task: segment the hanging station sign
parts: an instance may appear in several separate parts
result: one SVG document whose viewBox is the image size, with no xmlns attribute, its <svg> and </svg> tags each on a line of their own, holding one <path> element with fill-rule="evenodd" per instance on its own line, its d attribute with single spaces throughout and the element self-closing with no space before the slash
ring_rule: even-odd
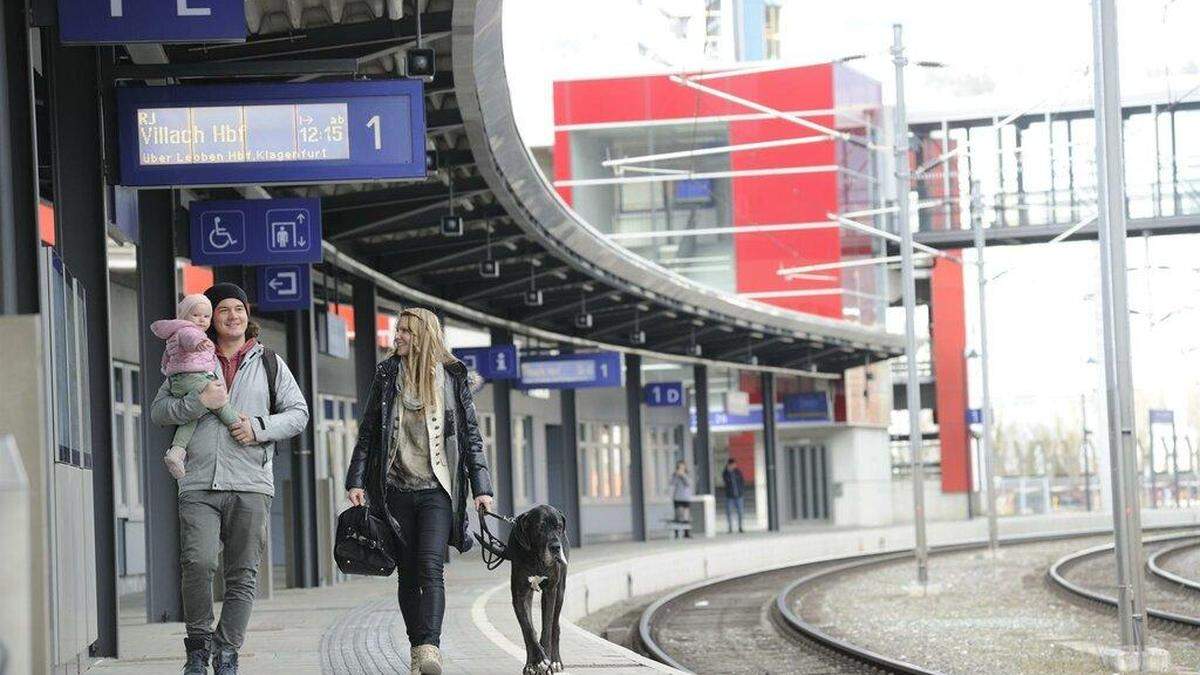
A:
<svg viewBox="0 0 1200 675">
<path fill-rule="evenodd" d="M 244 0 L 58 0 L 59 39 L 65 44 L 191 43 L 245 41 L 247 34 Z"/>
<path fill-rule="evenodd" d="M 329 183 L 383 180 L 425 179 L 425 118 L 423 86 L 419 80 L 390 80 L 313 83 L 123 87 L 118 89 L 118 126 L 121 184 L 131 186 L 150 186 Z"/>
<path fill-rule="evenodd" d="M 278 263 L 318 263 L 322 261 L 322 232 L 320 200 L 305 198 L 284 198 L 280 199 L 199 201 L 190 204 L 190 251 L 192 264 L 213 266 L 234 265 L 256 265 Z"/>
</svg>

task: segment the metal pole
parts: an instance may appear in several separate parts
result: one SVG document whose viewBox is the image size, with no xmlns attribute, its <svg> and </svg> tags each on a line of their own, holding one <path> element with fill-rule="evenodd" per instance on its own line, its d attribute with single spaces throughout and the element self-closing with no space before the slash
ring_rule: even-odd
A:
<svg viewBox="0 0 1200 675">
<path fill-rule="evenodd" d="M 1173 417 L 1171 426 L 1172 432 L 1172 446 L 1170 450 L 1170 454 L 1172 463 L 1173 477 L 1174 503 L 1177 508 L 1180 506 L 1180 488 L 1176 430 Z M 1166 440 L 1164 437 L 1164 445 Z"/>
<path fill-rule="evenodd" d="M 1107 422 L 1113 485 L 1113 510 L 1117 567 L 1120 637 L 1122 648 L 1145 654 L 1146 634 L 1142 570 L 1143 558 L 1137 472 L 1125 257 L 1126 229 L 1125 197 L 1123 181 L 1122 134 L 1118 65 L 1116 0 L 1093 0 L 1093 19 L 1097 171 L 1102 303 Z"/>
<path fill-rule="evenodd" d="M 1087 426 L 1086 411 L 1087 413 L 1086 396 L 1082 393 L 1080 397 L 1081 403 L 1082 439 L 1081 444 L 1083 457 L 1084 485 L 1086 510 L 1090 512 L 1092 508 L 1091 488 L 1090 441 L 1089 437 L 1091 433 Z"/>
<path fill-rule="evenodd" d="M 642 355 L 626 353 L 624 359 L 625 365 L 626 399 L 630 454 L 629 487 L 631 510 L 631 526 L 633 541 L 647 541 L 645 486 L 644 481 L 644 471 L 642 397 Z"/>
<path fill-rule="evenodd" d="M 971 186 L 971 216 L 975 242 L 978 284 L 980 340 L 980 356 L 982 395 L 982 432 L 980 438 L 980 445 L 984 482 L 984 494 L 988 524 L 988 535 L 989 551 L 994 558 L 998 547 L 998 526 L 995 493 L 994 462 L 991 445 L 991 430 L 992 415 L 990 403 L 989 370 L 987 339 L 986 304 L 985 244 L 981 211 L 982 203 L 979 191 L 979 184 L 976 180 Z"/>
<path fill-rule="evenodd" d="M 898 227 L 901 240 L 902 289 L 906 321 L 905 330 L 906 346 L 907 384 L 906 389 L 909 418 L 909 443 L 912 463 L 915 539 L 915 554 L 917 565 L 917 582 L 923 585 L 928 584 L 928 556 L 925 520 L 922 439 L 920 420 L 920 396 L 917 365 L 915 322 L 915 289 L 912 236 L 909 203 L 909 177 L 908 137 L 904 93 L 904 68 L 907 62 L 903 49 L 901 25 L 895 23 L 892 53 L 895 66 L 896 91 L 895 130 L 894 136 Z"/>
</svg>

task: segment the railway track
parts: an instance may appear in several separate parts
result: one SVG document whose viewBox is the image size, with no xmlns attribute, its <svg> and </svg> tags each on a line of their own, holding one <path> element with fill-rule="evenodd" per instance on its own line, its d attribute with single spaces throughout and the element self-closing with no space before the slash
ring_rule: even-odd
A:
<svg viewBox="0 0 1200 675">
<path fill-rule="evenodd" d="M 877 672 L 925 674 L 937 672 L 860 647 L 802 619 L 793 609 L 791 598 L 802 589 L 842 575 L 911 558 L 911 550 L 865 555 L 804 564 L 705 581 L 665 595 L 642 611 L 637 632 L 638 647 L 649 657 L 686 672 L 759 673 L 796 672 L 821 674 Z M 1066 534 L 1012 537 L 1001 540 L 1003 547 L 1109 534 L 1112 530 L 1091 530 Z M 987 548 L 984 543 L 935 547 L 930 554 L 938 555 Z"/>
<path fill-rule="evenodd" d="M 1169 570 L 1165 565 L 1166 560 L 1188 552 L 1194 549 L 1200 549 L 1200 538 L 1197 539 L 1167 546 L 1155 552 L 1147 558 L 1147 570 L 1154 577 L 1165 583 L 1173 584 L 1182 589 L 1200 594 L 1200 579 L 1184 577 Z"/>
<path fill-rule="evenodd" d="M 1110 543 L 1081 550 L 1064 556 L 1051 565 L 1047 572 L 1047 579 L 1051 586 L 1065 595 L 1088 605 L 1116 612 L 1118 601 L 1115 595 L 1078 580 L 1071 579 L 1072 571 L 1099 559 L 1112 556 L 1114 546 Z M 1147 603 L 1146 613 L 1153 627 L 1188 635 L 1200 635 L 1200 616 L 1152 606 L 1154 599 L 1150 598 Z M 1160 550 L 1156 550 L 1147 561 L 1154 561 L 1154 568 L 1162 569 L 1158 562 L 1165 555 L 1200 544 L 1200 533 L 1193 532 L 1144 539 L 1144 544 L 1149 546 L 1166 545 Z M 1188 587 L 1187 580 L 1162 570 L 1163 573 L 1184 581 L 1185 593 L 1200 592 L 1193 580 Z M 1161 576 L 1151 568 L 1151 578 L 1167 579 Z M 1187 602 L 1195 602 L 1190 597 Z"/>
</svg>

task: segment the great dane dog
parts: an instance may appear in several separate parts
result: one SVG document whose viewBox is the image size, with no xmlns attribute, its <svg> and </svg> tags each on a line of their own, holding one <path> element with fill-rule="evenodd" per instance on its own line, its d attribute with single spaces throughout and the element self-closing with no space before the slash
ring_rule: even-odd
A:
<svg viewBox="0 0 1200 675">
<path fill-rule="evenodd" d="M 557 508 L 540 504 L 514 518 L 507 545 L 475 535 L 482 545 L 491 552 L 511 562 L 511 586 L 512 604 L 525 641 L 526 660 L 522 675 L 543 675 L 564 670 L 560 650 L 560 617 L 566 582 L 569 543 L 567 538 L 565 517 Z M 532 603 L 535 590 L 541 590 L 541 625 L 540 639 L 533 626 Z"/>
</svg>

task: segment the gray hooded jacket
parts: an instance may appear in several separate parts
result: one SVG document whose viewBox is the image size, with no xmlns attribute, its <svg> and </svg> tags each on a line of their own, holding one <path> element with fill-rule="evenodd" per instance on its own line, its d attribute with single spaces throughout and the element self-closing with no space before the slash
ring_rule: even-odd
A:
<svg viewBox="0 0 1200 675">
<path fill-rule="evenodd" d="M 279 366 L 276 381 L 276 413 L 269 410 L 269 391 L 262 359 L 263 346 L 259 343 L 244 355 L 229 395 L 232 408 L 250 417 L 258 444 L 247 446 L 240 445 L 217 417 L 206 409 L 195 392 L 180 399 L 170 396 L 169 381 L 165 381 L 156 394 L 151 410 L 151 419 L 158 425 L 177 425 L 199 419 L 196 430 L 187 448 L 186 475 L 178 483 L 179 492 L 194 490 L 228 490 L 274 495 L 273 460 L 275 443 L 298 435 L 308 423 L 309 409 L 300 389 L 282 357 L 276 356 Z M 217 378 L 223 378 L 219 365 L 216 371 Z"/>
</svg>

